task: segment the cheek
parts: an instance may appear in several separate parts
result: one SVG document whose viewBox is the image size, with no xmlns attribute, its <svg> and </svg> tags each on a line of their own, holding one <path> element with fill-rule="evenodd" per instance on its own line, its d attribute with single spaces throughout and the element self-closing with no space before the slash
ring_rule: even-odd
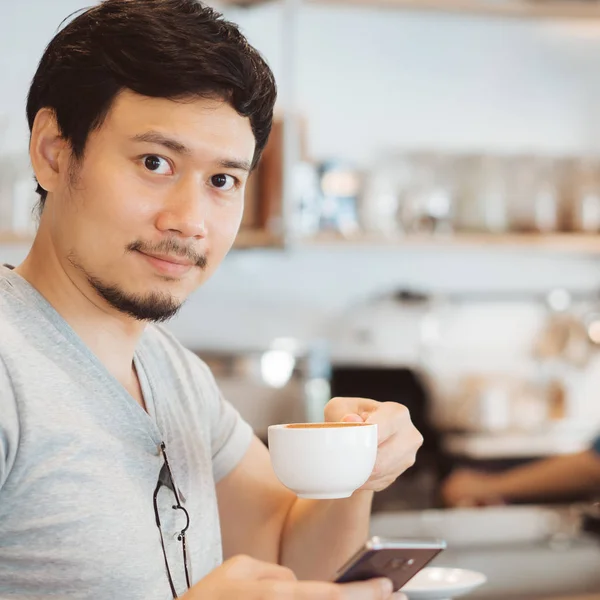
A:
<svg viewBox="0 0 600 600">
<path fill-rule="evenodd" d="M 127 165 L 101 165 L 86 176 L 80 200 L 82 228 L 94 235 L 96 247 L 101 246 L 101 252 L 107 258 L 112 254 L 122 255 L 124 247 L 152 225 L 156 206 L 157 198 L 141 185 L 140 181 Z"/>
<path fill-rule="evenodd" d="M 218 208 L 213 214 L 212 222 L 210 225 L 210 229 L 213 233 L 212 237 L 214 242 L 218 243 L 220 252 L 226 253 L 234 242 L 242 220 L 243 210 L 243 202 L 240 201 L 233 204 Z"/>
<path fill-rule="evenodd" d="M 131 166 L 126 164 L 118 166 L 109 164 L 101 165 L 91 173 L 86 188 L 93 193 L 89 207 L 100 221 L 107 221 L 114 227 L 127 229 L 128 225 L 143 222 L 150 219 L 155 209 L 156 199 L 152 193 L 144 186 Z"/>
<path fill-rule="evenodd" d="M 128 165 L 115 164 L 97 160 L 82 166 L 64 198 L 60 210 L 59 238 L 65 246 L 65 251 L 73 251 L 91 268 L 112 268 L 122 257 L 126 246 L 151 224 L 156 200 L 152 195 L 142 191 L 140 183 L 134 172 L 130 171 Z"/>
</svg>

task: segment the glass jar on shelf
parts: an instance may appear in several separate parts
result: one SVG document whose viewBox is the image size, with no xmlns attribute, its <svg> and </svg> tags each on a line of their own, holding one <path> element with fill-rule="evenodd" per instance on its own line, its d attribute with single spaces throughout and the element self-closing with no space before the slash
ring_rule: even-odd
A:
<svg viewBox="0 0 600 600">
<path fill-rule="evenodd" d="M 591 233 L 600 232 L 600 164 L 597 159 L 589 158 L 583 158 L 571 162 L 571 173 L 569 179 L 569 189 L 570 227 L 574 232 Z"/>
<path fill-rule="evenodd" d="M 452 157 L 433 153 L 417 153 L 410 156 L 411 167 L 409 180 L 400 195 L 399 217 L 402 230 L 409 234 L 428 234 L 451 233 L 453 228 L 456 187 L 454 161 Z"/>
<path fill-rule="evenodd" d="M 505 161 L 501 156 L 485 155 L 463 156 L 460 160 L 458 170 L 459 184 L 457 194 L 457 206 L 455 218 L 455 225 L 458 230 L 489 233 L 502 233 L 508 230 L 508 216 L 507 193 L 506 168 Z"/>
<path fill-rule="evenodd" d="M 378 160 L 368 171 L 364 183 L 359 204 L 359 219 L 361 228 L 366 232 L 378 234 L 388 237 L 398 236 L 401 232 L 401 226 L 398 214 L 400 207 L 400 199 L 402 192 L 406 187 L 411 176 L 411 164 L 405 155 L 387 155 Z"/>
<path fill-rule="evenodd" d="M 353 165 L 343 160 L 331 160 L 320 163 L 318 171 L 321 197 L 320 222 L 319 226 L 321 230 L 338 233 L 344 236 L 351 236 L 356 234 L 359 228 L 358 217 L 358 203 L 362 182 L 362 173 Z"/>
<path fill-rule="evenodd" d="M 558 159 L 546 157 L 538 157 L 534 164 L 534 183 L 532 195 L 533 217 L 533 230 L 538 233 L 553 233 L 561 230 L 562 199 L 561 170 L 561 163 Z"/>
<path fill-rule="evenodd" d="M 509 210 L 509 221 L 511 230 L 518 232 L 552 233 L 561 230 L 562 196 L 561 179 L 559 170 L 560 162 L 550 157 L 526 156 L 517 156 L 510 159 L 507 180 L 507 194 Z"/>
</svg>

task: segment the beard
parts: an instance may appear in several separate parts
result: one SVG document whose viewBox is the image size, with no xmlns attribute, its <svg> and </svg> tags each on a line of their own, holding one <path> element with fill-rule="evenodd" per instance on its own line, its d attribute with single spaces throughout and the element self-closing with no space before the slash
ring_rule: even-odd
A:
<svg viewBox="0 0 600 600">
<path fill-rule="evenodd" d="M 144 295 L 128 293 L 115 285 L 106 284 L 94 276 L 87 275 L 88 281 L 95 291 L 110 305 L 119 311 L 140 321 L 155 322 L 164 322 L 172 318 L 183 306 L 183 302 L 177 301 L 168 293 L 154 291 Z"/>
<path fill-rule="evenodd" d="M 170 293 L 153 291 L 144 294 L 138 293 L 129 293 L 117 285 L 108 283 L 86 270 L 73 253 L 67 258 L 72 265 L 83 273 L 91 287 L 111 306 L 120 312 L 140 321 L 155 322 L 164 322 L 172 318 L 183 305 L 183 301 L 176 300 Z M 154 246 L 137 240 L 125 249 L 130 252 L 156 252 L 175 255 L 187 258 L 194 263 L 197 268 L 206 269 L 207 259 L 205 255 L 201 255 L 172 239 L 167 239 Z M 168 277 L 163 277 L 164 280 L 169 281 Z"/>
</svg>

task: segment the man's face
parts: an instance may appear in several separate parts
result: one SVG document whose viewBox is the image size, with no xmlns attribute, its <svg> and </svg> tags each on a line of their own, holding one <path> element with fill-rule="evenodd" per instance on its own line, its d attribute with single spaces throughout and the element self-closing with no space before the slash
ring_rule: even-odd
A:
<svg viewBox="0 0 600 600">
<path fill-rule="evenodd" d="M 52 237 L 63 259 L 75 268 L 73 274 L 92 286 L 109 304 L 139 319 L 162 320 L 171 316 L 191 292 L 209 278 L 233 244 L 242 217 L 244 189 L 255 148 L 255 141 L 248 119 L 240 116 L 230 105 L 220 100 L 194 99 L 179 102 L 145 97 L 126 91 L 118 96 L 101 128 L 89 135 L 83 159 L 75 163 L 73 172 L 62 175 L 60 185 L 46 204 L 43 219 L 48 221 Z"/>
</svg>

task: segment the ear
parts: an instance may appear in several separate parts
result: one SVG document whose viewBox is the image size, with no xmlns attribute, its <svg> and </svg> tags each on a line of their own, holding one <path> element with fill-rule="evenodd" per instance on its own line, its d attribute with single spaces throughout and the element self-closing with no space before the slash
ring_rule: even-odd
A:
<svg viewBox="0 0 600 600">
<path fill-rule="evenodd" d="M 52 192 L 58 187 L 61 174 L 65 173 L 67 168 L 70 150 L 68 143 L 62 138 L 54 112 L 48 108 L 42 108 L 36 115 L 32 129 L 30 144 L 30 158 L 36 178 L 40 186 L 48 192 Z"/>
</svg>

